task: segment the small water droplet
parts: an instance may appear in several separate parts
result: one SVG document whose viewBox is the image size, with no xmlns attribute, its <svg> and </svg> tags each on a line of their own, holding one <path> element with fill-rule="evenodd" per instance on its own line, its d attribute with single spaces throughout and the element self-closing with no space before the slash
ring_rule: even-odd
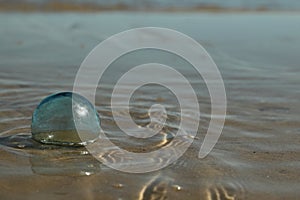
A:
<svg viewBox="0 0 300 200">
<path fill-rule="evenodd" d="M 17 147 L 20 148 L 25 148 L 25 145 L 23 144 L 18 144 Z"/>
<path fill-rule="evenodd" d="M 81 151 L 80 154 L 83 155 L 88 155 L 90 153 L 87 151 Z"/>
<path fill-rule="evenodd" d="M 93 168 L 96 167 L 92 164 L 89 164 L 88 166 L 89 168 Z"/>
<path fill-rule="evenodd" d="M 174 185 L 171 187 L 173 187 L 175 191 L 181 191 L 182 189 L 182 187 L 178 185 Z"/>
<path fill-rule="evenodd" d="M 93 174 L 92 172 L 86 171 L 81 171 L 80 174 L 82 175 L 89 176 Z"/>
<path fill-rule="evenodd" d="M 113 187 L 118 188 L 123 188 L 125 186 L 123 184 L 119 183 L 115 184 L 114 183 Z"/>
</svg>

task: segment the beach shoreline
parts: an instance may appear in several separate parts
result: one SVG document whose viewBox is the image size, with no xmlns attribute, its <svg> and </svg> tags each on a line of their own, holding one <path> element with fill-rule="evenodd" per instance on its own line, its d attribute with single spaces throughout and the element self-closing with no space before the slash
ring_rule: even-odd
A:
<svg viewBox="0 0 300 200">
<path fill-rule="evenodd" d="M 173 12 L 152 13 L 132 12 L 104 12 L 90 13 L 64 12 L 43 12 L 0 12 L 0 67 L 1 71 L 0 78 L 0 196 L 4 199 L 56 199 L 80 198 L 85 199 L 150 199 L 156 197 L 172 199 L 213 199 L 214 197 L 238 199 L 297 199 L 299 195 L 300 164 L 299 103 L 300 94 L 298 90 L 300 82 L 299 77 L 300 27 L 296 25 L 300 20 L 300 13 L 296 12 L 217 12 L 198 13 L 194 12 L 181 13 Z M 54 93 L 64 91 L 72 91 L 75 77 L 81 63 L 91 50 L 102 41 L 114 34 L 130 29 L 149 26 L 173 29 L 186 34 L 202 44 L 215 61 L 222 75 L 227 93 L 228 107 L 226 120 L 222 135 L 212 152 L 204 159 L 199 159 L 197 156 L 208 126 L 210 115 L 210 97 L 203 79 L 185 62 L 174 55 L 162 52 L 148 51 L 134 52 L 116 60 L 99 83 L 96 98 L 96 107 L 101 119 L 101 125 L 105 132 L 114 143 L 125 146 L 137 143 L 120 131 L 113 120 L 110 104 L 111 93 L 114 85 L 122 73 L 141 63 L 153 61 L 169 65 L 183 73 L 195 89 L 201 109 L 200 127 L 192 145 L 181 158 L 169 166 L 159 171 L 142 174 L 128 174 L 111 169 L 95 159 L 85 148 L 74 148 L 52 147 L 32 141 L 30 128 L 32 112 L 43 98 Z M 178 105 L 171 94 L 156 85 L 140 88 L 132 100 L 132 115 L 141 125 L 150 121 L 147 115 L 149 104 L 164 103 L 170 109 L 167 130 L 171 132 L 178 127 Z M 171 77 L 164 77 L 171 83 L 178 83 Z M 130 85 L 124 85 L 124 89 L 130 89 Z"/>
</svg>

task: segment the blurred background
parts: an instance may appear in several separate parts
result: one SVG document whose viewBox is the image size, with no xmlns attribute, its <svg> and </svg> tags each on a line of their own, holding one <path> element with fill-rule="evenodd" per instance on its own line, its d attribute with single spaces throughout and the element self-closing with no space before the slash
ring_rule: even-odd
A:
<svg viewBox="0 0 300 200">
<path fill-rule="evenodd" d="M 237 10 L 261 10 L 259 11 L 268 10 L 298 10 L 300 7 L 300 2 L 296 0 L 224 0 L 182 0 L 184 1 L 176 0 L 145 0 L 141 1 L 137 0 L 126 0 L 120 1 L 114 0 L 110 1 L 100 0 L 0 0 L 1 5 L 0 8 L 3 10 L 43 11 L 62 11 L 66 10 L 75 11 L 88 11 L 111 10 L 126 10 L 149 11 L 178 11 L 183 10 L 187 11 L 196 10 L 218 10 L 222 9 Z"/>
</svg>

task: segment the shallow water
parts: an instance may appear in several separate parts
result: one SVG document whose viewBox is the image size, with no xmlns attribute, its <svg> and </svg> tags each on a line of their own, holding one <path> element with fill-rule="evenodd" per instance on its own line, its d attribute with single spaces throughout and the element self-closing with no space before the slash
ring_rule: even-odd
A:
<svg viewBox="0 0 300 200">
<path fill-rule="evenodd" d="M 289 199 L 295 199 L 299 196 L 300 162 L 299 91 L 300 29 L 297 25 L 300 19 L 300 15 L 295 13 L 227 14 L 146 14 L 138 13 L 66 14 L 0 14 L 0 65 L 1 69 L 0 82 L 1 91 L 0 126 L 0 199 L 63 199 L 70 198 L 93 199 Z M 80 64 L 90 50 L 101 41 L 112 34 L 130 28 L 143 26 L 158 26 L 176 29 L 194 38 L 204 46 L 216 62 L 223 76 L 228 100 L 228 108 L 225 126 L 221 137 L 211 153 L 204 159 L 198 159 L 197 155 L 205 135 L 210 118 L 210 99 L 204 82 L 187 63 L 173 55 L 163 52 L 147 50 L 126 55 L 114 62 L 101 81 L 96 96 L 96 107 L 100 115 L 102 128 L 111 141 L 123 148 L 136 152 L 151 151 L 159 148 L 171 142 L 179 123 L 178 103 L 174 95 L 158 85 L 148 85 L 138 89 L 131 99 L 131 116 L 141 126 L 149 123 L 148 110 L 151 105 L 158 103 L 164 104 L 168 112 L 168 117 L 165 128 L 155 137 L 148 140 L 134 139 L 122 133 L 113 120 L 110 105 L 110 97 L 114 84 L 124 71 L 139 64 L 155 61 L 173 66 L 186 76 L 196 90 L 201 109 L 201 119 L 199 131 L 192 145 L 182 157 L 171 165 L 159 171 L 145 174 L 127 174 L 109 168 L 96 160 L 84 147 L 74 148 L 41 144 L 31 139 L 30 127 L 32 112 L 43 98 L 55 92 L 72 90 L 74 79 Z M 111 151 L 113 162 L 122 162 Z M 177 84 L 171 77 L 164 77 L 172 84 Z M 123 89 L 129 89 L 130 85 L 125 85 Z"/>
</svg>

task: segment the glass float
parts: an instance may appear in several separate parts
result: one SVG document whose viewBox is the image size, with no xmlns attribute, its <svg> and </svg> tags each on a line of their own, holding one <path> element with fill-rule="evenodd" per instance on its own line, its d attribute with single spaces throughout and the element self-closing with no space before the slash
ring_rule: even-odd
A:
<svg viewBox="0 0 300 200">
<path fill-rule="evenodd" d="M 94 107 L 87 99 L 80 95 L 70 92 L 62 92 L 47 97 L 41 101 L 41 102 L 35 110 L 32 117 L 32 126 L 31 124 L 32 138 L 36 141 L 47 144 L 63 145 L 68 146 L 81 146 L 94 141 L 99 136 L 100 130 L 100 119 Z M 78 133 L 78 132 L 80 132 L 80 137 Z"/>
</svg>

